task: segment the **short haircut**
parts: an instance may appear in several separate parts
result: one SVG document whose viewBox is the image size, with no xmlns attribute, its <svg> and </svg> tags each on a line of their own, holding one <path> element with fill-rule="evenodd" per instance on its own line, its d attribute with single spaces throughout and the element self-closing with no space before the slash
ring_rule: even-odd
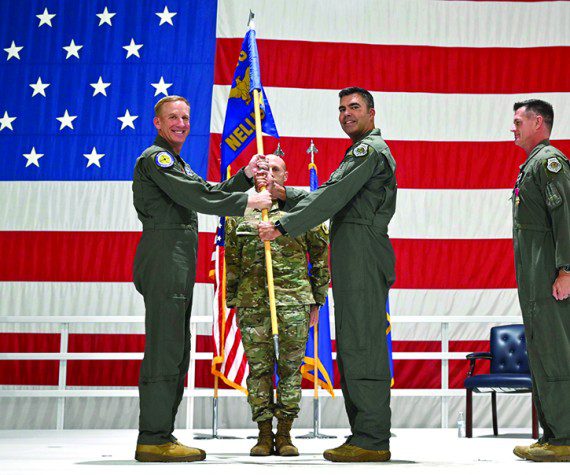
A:
<svg viewBox="0 0 570 475">
<path fill-rule="evenodd" d="M 169 95 L 171 96 L 166 96 L 162 98 L 155 104 L 154 109 L 155 117 L 158 117 L 160 113 L 162 106 L 166 103 L 172 102 L 181 101 L 187 104 L 190 109 L 190 104 L 188 100 L 185 98 L 181 96 L 175 95 Z"/>
<path fill-rule="evenodd" d="M 531 99 L 515 103 L 513 107 L 515 113 L 519 108 L 524 107 L 526 112 L 530 111 L 537 115 L 543 117 L 544 122 L 549 130 L 550 132 L 553 126 L 554 114 L 553 108 L 551 104 L 545 101 L 538 99 Z"/>
<path fill-rule="evenodd" d="M 363 98 L 367 105 L 369 109 L 374 107 L 374 101 L 373 97 L 369 91 L 365 89 L 358 87 L 349 87 L 344 89 L 339 92 L 339 98 L 340 98 L 354 94 L 359 94 Z"/>
</svg>

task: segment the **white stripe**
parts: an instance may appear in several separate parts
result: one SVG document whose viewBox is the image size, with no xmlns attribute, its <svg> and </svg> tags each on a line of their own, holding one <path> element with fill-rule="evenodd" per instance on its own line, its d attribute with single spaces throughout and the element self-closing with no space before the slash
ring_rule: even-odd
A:
<svg viewBox="0 0 570 475">
<path fill-rule="evenodd" d="M 131 203 L 131 182 L 0 182 L 0 200 L 4 205 L 0 210 L 0 231 L 140 231 L 141 227 Z M 511 191 L 506 189 L 488 190 L 453 190 L 399 189 L 396 215 L 390 225 L 390 236 L 394 238 L 455 238 L 476 239 L 511 238 Z M 199 231 L 215 233 L 218 222 L 217 216 L 199 215 Z M 22 199 L 26 195 L 25 205 Z"/>
<path fill-rule="evenodd" d="M 257 38 L 331 42 L 477 47 L 520 47 L 570 45 L 570 4 L 566 2 L 548 2 L 538 3 L 406 0 L 358 0 L 352 3 L 297 0 L 250 0 L 246 2 L 231 0 L 218 0 L 218 14 L 217 37 L 243 38 L 246 30 L 245 23 L 250 10 L 255 11 Z"/>
<path fill-rule="evenodd" d="M 510 130 L 513 117 L 512 105 L 517 101 L 538 97 L 551 103 L 556 113 L 552 139 L 570 139 L 570 93 L 531 93 L 507 95 L 495 94 L 444 94 L 385 92 L 371 91 L 375 99 L 376 123 L 386 140 L 424 141 L 446 141 L 477 142 L 510 141 L 514 138 Z M 281 137 L 331 138 L 347 138 L 338 121 L 338 90 L 265 87 L 265 91 Z M 211 133 L 222 133 L 229 93 L 229 85 L 214 85 L 213 89 Z M 418 160 L 430 158 L 418 157 Z"/>
<path fill-rule="evenodd" d="M 0 316 L 80 316 L 84 315 L 113 316 L 144 315 L 144 302 L 131 283 L 100 283 L 56 282 L 0 282 Z M 391 312 L 394 316 L 403 315 L 454 315 L 458 316 L 475 315 L 521 315 L 516 289 L 429 289 L 392 289 L 390 293 Z M 192 315 L 212 315 L 213 284 L 195 284 Z M 331 298 L 331 312 L 335 309 Z"/>
</svg>

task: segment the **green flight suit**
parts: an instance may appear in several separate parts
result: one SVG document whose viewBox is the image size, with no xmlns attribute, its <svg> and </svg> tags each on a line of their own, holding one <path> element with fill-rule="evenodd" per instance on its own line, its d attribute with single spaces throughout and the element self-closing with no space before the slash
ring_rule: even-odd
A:
<svg viewBox="0 0 570 475">
<path fill-rule="evenodd" d="M 570 265 L 570 164 L 565 156 L 547 141 L 543 141 L 534 148 L 522 166 L 513 193 L 513 228 L 515 263 L 519 297 L 525 329 L 527 348 L 533 383 L 533 398 L 543 430 L 542 441 L 555 445 L 570 445 L 570 353 L 570 298 L 558 302 L 552 295 L 552 286 L 558 274 L 558 268 Z"/>
<path fill-rule="evenodd" d="M 145 318 L 146 341 L 139 382 L 140 411 L 138 444 L 156 445 L 173 441 L 174 420 L 183 395 L 185 378 L 188 371 L 190 358 L 190 318 L 193 288 L 195 280 L 198 237 L 197 213 L 225 215 L 244 215 L 249 195 L 243 193 L 253 185 L 242 169 L 228 181 L 215 185 L 210 185 L 191 170 L 162 137 L 158 136 L 153 145 L 145 150 L 137 160 L 134 171 L 133 186 L 134 206 L 143 225 L 143 233 L 137 248 L 133 270 L 135 287 L 144 297 L 146 311 Z"/>
<path fill-rule="evenodd" d="M 261 219 L 261 212 L 257 210 L 248 210 L 243 218 L 228 218 L 226 223 L 226 297 L 227 307 L 238 307 L 238 320 L 242 341 L 249 365 L 249 374 L 247 379 L 248 399 L 252 412 L 252 418 L 256 423 L 274 418 L 280 419 L 297 417 L 301 398 L 301 376 L 300 366 L 304 357 L 309 328 L 310 304 L 323 305 L 326 301 L 330 277 L 328 266 L 328 237 L 322 226 L 309 231 L 297 238 L 282 236 L 272 242 L 272 259 L 279 334 L 280 357 L 277 366 L 279 378 L 276 404 L 273 399 L 273 379 L 275 363 L 267 286 L 264 245 L 258 235 L 257 225 Z M 276 202 L 269 212 L 269 220 L 274 223 L 283 214 Z M 312 267 L 309 276 L 307 255 Z"/>
<path fill-rule="evenodd" d="M 321 187 L 308 195 L 287 187 L 286 209 L 291 209 L 280 221 L 286 232 L 294 237 L 331 217 L 330 239 L 331 243 L 331 264 L 335 313 L 337 359 L 345 405 L 352 432 L 349 440 L 352 445 L 371 450 L 385 450 L 389 448 L 390 428 L 390 374 L 386 341 L 386 301 L 389 288 L 395 282 L 395 255 L 387 234 L 388 225 L 395 211 L 397 188 L 395 174 L 396 164 L 378 129 L 374 129 L 348 149 L 339 167 Z"/>
</svg>

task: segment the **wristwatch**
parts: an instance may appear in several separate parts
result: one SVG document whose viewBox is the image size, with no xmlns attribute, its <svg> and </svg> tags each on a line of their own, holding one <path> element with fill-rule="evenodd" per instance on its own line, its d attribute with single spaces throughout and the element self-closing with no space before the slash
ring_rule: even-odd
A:
<svg viewBox="0 0 570 475">
<path fill-rule="evenodd" d="M 283 226 L 278 219 L 274 224 L 276 229 L 279 230 L 282 235 L 287 235 L 287 231 L 285 230 Z"/>
<path fill-rule="evenodd" d="M 563 273 L 570 274 L 570 265 L 566 265 L 568 266 L 564 266 L 560 267 L 560 269 Z"/>
</svg>

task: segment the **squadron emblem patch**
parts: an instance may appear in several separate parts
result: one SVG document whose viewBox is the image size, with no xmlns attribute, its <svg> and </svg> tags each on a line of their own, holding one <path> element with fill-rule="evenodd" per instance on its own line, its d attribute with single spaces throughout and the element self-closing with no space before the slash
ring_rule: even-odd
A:
<svg viewBox="0 0 570 475">
<path fill-rule="evenodd" d="M 354 156 L 359 157 L 361 157 L 367 155 L 368 153 L 369 146 L 366 144 L 362 144 L 358 146 L 353 150 Z"/>
<path fill-rule="evenodd" d="M 170 153 L 166 152 L 159 152 L 155 157 L 155 164 L 162 168 L 168 168 L 174 165 L 175 161 L 174 162 L 174 158 Z"/>
<path fill-rule="evenodd" d="M 547 167 L 547 170 L 553 173 L 557 173 L 561 170 L 562 166 L 558 159 L 555 157 L 553 157 L 548 159 L 546 169 Z"/>
</svg>

